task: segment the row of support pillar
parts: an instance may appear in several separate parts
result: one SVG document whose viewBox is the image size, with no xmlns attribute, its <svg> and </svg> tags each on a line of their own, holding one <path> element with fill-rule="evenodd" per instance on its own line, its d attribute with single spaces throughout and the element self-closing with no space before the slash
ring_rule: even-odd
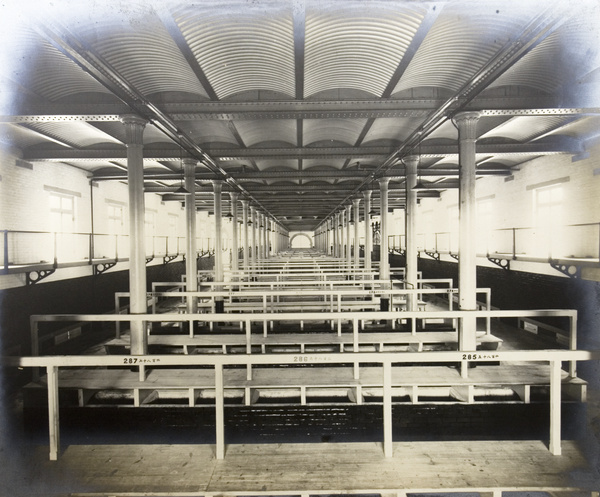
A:
<svg viewBox="0 0 600 497">
<path fill-rule="evenodd" d="M 248 200 L 241 200 L 242 210 L 242 220 L 239 219 L 238 199 L 239 195 L 235 192 L 230 192 L 232 221 L 232 261 L 231 266 L 232 270 L 240 270 L 240 253 L 243 268 L 254 265 L 260 260 L 267 259 L 287 248 L 287 241 L 289 234 L 285 228 L 250 204 Z M 237 244 L 240 237 L 238 231 L 238 224 L 241 225 L 241 247 Z M 219 194 L 215 188 L 215 203 Z"/>
<path fill-rule="evenodd" d="M 360 252 L 359 248 L 360 232 L 359 222 L 360 218 L 360 207 L 361 197 L 353 199 L 352 204 L 337 212 L 317 228 L 316 237 L 316 248 L 328 254 L 346 260 L 349 265 L 353 264 L 358 267 L 360 263 Z M 363 265 L 366 270 L 371 270 L 371 253 L 373 249 L 371 227 L 371 190 L 364 190 L 363 194 L 364 244 L 364 258 Z M 388 188 L 389 178 L 383 178 L 379 180 L 380 186 L 381 212 L 387 213 L 388 205 Z M 381 215 L 381 239 L 382 247 L 381 254 L 387 254 L 387 215 Z M 380 265 L 383 269 L 382 279 L 389 279 L 389 263 L 387 257 L 381 256 Z"/>
<path fill-rule="evenodd" d="M 456 115 L 454 120 L 459 132 L 459 302 L 460 310 L 476 310 L 476 228 L 475 224 L 476 132 L 479 113 L 467 112 Z M 130 264 L 129 277 L 132 315 L 146 313 L 146 273 L 144 220 L 143 137 L 146 121 L 136 116 L 125 116 L 121 119 L 125 127 L 127 140 L 128 184 L 130 227 Z M 242 203 L 243 266 L 252 265 L 287 247 L 288 232 L 256 208 L 243 199 Z M 318 247 L 335 256 L 346 260 L 349 265 L 359 263 L 359 210 L 360 198 L 355 198 L 352 203 L 331 217 L 317 233 Z M 416 244 L 417 193 L 413 188 L 417 181 L 418 156 L 411 156 L 404 159 L 406 170 L 406 279 L 408 286 L 416 286 L 418 255 Z M 195 161 L 187 160 L 183 163 L 186 189 L 190 192 L 185 201 L 187 240 L 186 276 L 189 290 L 196 291 L 196 255 L 195 188 Z M 383 281 L 390 281 L 388 253 L 388 177 L 378 179 L 380 188 L 381 231 L 379 277 Z M 215 246 L 215 281 L 223 281 L 222 220 L 222 180 L 214 180 Z M 370 269 L 372 245 L 371 240 L 370 211 L 371 190 L 363 191 L 364 199 L 365 254 L 364 267 Z M 476 345 L 475 319 L 463 319 L 459 332 L 460 350 L 473 351 Z M 144 323 L 132 323 L 131 337 L 131 354 L 140 355 L 147 353 L 147 342 Z M 239 269 L 238 230 L 238 193 L 230 192 L 232 207 L 233 239 L 232 270 Z M 350 221 L 353 213 L 354 221 L 354 255 L 352 258 Z M 195 303 L 191 299 L 187 305 L 188 312 L 195 312 Z M 409 305 L 412 311 L 417 306 L 413 300 Z"/>
<path fill-rule="evenodd" d="M 459 139 L 459 306 L 460 310 L 476 310 L 476 221 L 475 217 L 476 201 L 475 189 L 476 171 L 476 129 L 480 114 L 476 112 L 463 112 L 454 117 L 454 121 L 458 129 Z M 359 230 L 358 226 L 360 198 L 354 198 L 352 204 L 335 213 L 317 228 L 317 247 L 329 254 L 358 266 Z M 416 225 L 418 213 L 417 208 L 417 192 L 414 188 L 417 183 L 419 156 L 415 155 L 403 158 L 406 172 L 405 186 L 406 190 L 405 224 L 406 240 L 406 264 L 405 281 L 408 288 L 417 288 L 418 257 Z M 388 209 L 388 190 L 389 178 L 382 177 L 378 180 L 380 189 L 380 228 L 381 240 L 380 244 L 379 279 L 386 282 L 390 279 L 388 236 L 389 230 L 387 215 Z M 364 235 L 365 245 L 364 268 L 370 269 L 372 248 L 370 219 L 372 190 L 364 190 Z M 474 318 L 466 318 L 460 321 L 459 336 L 459 346 L 461 351 L 476 351 L 476 322 Z M 351 241 L 349 222 L 352 207 L 354 220 L 354 257 L 351 261 L 350 249 Z M 417 309 L 416 295 L 408 300 L 408 310 L 413 311 Z M 463 375 L 466 375 L 467 364 L 463 364 Z"/>
<path fill-rule="evenodd" d="M 121 118 L 126 134 L 128 187 L 129 213 L 129 236 L 130 242 L 129 261 L 130 314 L 145 314 L 147 310 L 146 290 L 145 215 L 143 162 L 143 134 L 147 121 L 135 115 L 126 115 Z M 253 206 L 249 205 L 249 200 L 242 200 L 242 267 L 248 267 L 288 247 L 289 234 L 286 229 Z M 184 159 L 183 164 L 185 187 L 190 194 L 185 196 L 186 242 L 186 255 L 185 266 L 187 287 L 187 291 L 197 291 L 197 247 L 195 191 L 195 169 L 198 161 L 191 159 Z M 215 225 L 215 269 L 215 282 L 224 281 L 224 271 L 222 241 L 222 180 L 213 180 Z M 238 192 L 229 192 L 231 201 L 232 225 L 232 254 L 231 267 L 233 271 L 239 270 L 238 223 Z M 147 355 L 147 343 L 146 322 L 131 321 L 131 355 Z M 189 298 L 186 305 L 187 313 L 197 313 L 197 299 Z"/>
</svg>

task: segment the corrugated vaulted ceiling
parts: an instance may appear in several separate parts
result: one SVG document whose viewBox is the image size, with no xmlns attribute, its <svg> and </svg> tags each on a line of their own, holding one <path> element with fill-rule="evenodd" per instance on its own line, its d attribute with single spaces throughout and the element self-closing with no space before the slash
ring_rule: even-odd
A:
<svg viewBox="0 0 600 497">
<path fill-rule="evenodd" d="M 376 183 L 372 176 L 393 175 L 392 188 L 403 188 L 403 155 L 422 153 L 421 167 L 446 171 L 439 184 L 458 173 L 457 130 L 451 119 L 464 109 L 484 111 L 478 125 L 478 160 L 487 165 L 512 167 L 545 153 L 580 154 L 587 140 L 596 136 L 600 90 L 599 6 L 586 0 L 565 7 L 565 2 L 524 1 L 484 2 L 461 0 L 444 2 L 329 0 L 135 1 L 111 10 L 111 0 L 96 2 L 85 0 L 68 6 L 60 0 L 46 13 L 29 11 L 10 27 L 12 61 L 3 54 L 0 77 L 9 89 L 1 98 L 0 140 L 19 150 L 25 161 L 63 162 L 95 172 L 96 178 L 125 179 L 126 132 L 119 120 L 123 114 L 138 114 L 149 120 L 144 132 L 146 169 L 157 173 L 177 171 L 182 156 L 199 158 L 198 179 L 229 178 L 224 190 L 241 186 L 249 202 L 278 219 L 289 229 L 313 229 L 331 212 Z M 172 176 L 151 186 L 168 200 L 175 200 Z M 205 195 L 198 199 L 198 209 L 209 209 Z"/>
</svg>

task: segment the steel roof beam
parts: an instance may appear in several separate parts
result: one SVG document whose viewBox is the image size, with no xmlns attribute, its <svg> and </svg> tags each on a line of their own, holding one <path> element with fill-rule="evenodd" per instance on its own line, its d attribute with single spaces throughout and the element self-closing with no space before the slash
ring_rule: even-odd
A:
<svg viewBox="0 0 600 497">
<path fill-rule="evenodd" d="M 355 179 L 367 178 L 370 173 L 366 171 L 330 170 L 326 171 L 320 170 L 314 171 L 307 169 L 300 171 L 281 171 L 233 172 L 229 173 L 239 181 L 249 181 L 244 185 L 250 188 L 252 184 L 249 180 L 263 181 L 276 179 L 308 181 L 322 179 Z M 458 176 L 459 172 L 458 168 L 451 168 L 447 167 L 443 169 L 423 169 L 419 171 L 419 176 Z M 144 175 L 145 180 L 176 181 L 181 179 L 181 173 L 151 173 Z M 127 179 L 127 174 L 115 174 L 111 172 L 104 172 L 94 174 L 94 181 L 122 181 Z M 511 174 L 510 168 L 481 168 L 477 170 L 477 175 L 507 175 Z M 216 179 L 213 173 L 197 172 L 195 176 L 197 181 L 208 181 Z M 394 168 L 388 172 L 392 178 L 405 176 L 404 168 Z"/>
<path fill-rule="evenodd" d="M 380 159 L 388 154 L 393 147 L 363 147 L 300 147 L 278 148 L 232 148 L 211 150 L 211 156 L 222 162 L 256 159 L 284 160 L 289 159 L 363 159 L 367 158 Z M 538 143 L 478 144 L 477 155 L 481 156 L 498 154 L 509 155 L 542 155 L 568 153 L 580 153 L 584 150 L 582 144 L 576 141 L 557 140 L 552 143 Z M 31 162 L 46 161 L 125 160 L 127 155 L 125 147 L 116 149 L 88 148 L 77 150 L 33 149 L 26 150 L 23 155 L 23 159 Z M 458 153 L 456 144 L 430 145 L 424 144 L 421 148 L 421 158 L 458 158 Z M 145 155 L 144 159 L 148 161 L 180 161 L 181 151 L 177 148 L 153 148 L 149 147 L 144 150 Z M 227 172 L 228 176 L 235 173 Z"/>
<path fill-rule="evenodd" d="M 310 119 L 395 117 L 396 118 L 425 117 L 444 103 L 444 99 L 423 99 L 419 100 L 391 99 L 377 100 L 303 101 L 222 102 L 201 102 L 160 103 L 160 109 L 172 119 L 178 121 L 215 120 Z M 21 114 L 0 116 L 0 122 L 63 122 L 86 121 L 119 121 L 122 115 L 132 111 L 126 104 L 94 104 L 84 103 L 60 105 L 49 103 L 32 105 L 20 109 Z M 549 104 L 548 100 L 538 97 L 516 97 L 506 96 L 501 98 L 479 98 L 465 106 L 465 110 L 476 110 L 482 113 L 482 117 L 499 116 L 543 116 L 596 115 L 600 114 L 600 108 L 560 108 Z"/>
</svg>

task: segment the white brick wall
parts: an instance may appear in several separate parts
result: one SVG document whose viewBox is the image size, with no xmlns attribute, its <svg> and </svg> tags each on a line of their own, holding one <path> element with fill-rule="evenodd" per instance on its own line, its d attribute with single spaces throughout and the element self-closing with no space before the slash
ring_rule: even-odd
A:
<svg viewBox="0 0 600 497">
<path fill-rule="evenodd" d="M 53 234 L 33 233 L 22 233 L 26 231 L 41 232 L 51 231 L 49 204 L 50 188 L 75 193 L 75 232 L 90 233 L 92 229 L 91 212 L 91 198 L 93 195 L 93 207 L 96 256 L 114 257 L 115 236 L 102 236 L 108 232 L 108 202 L 117 202 L 124 205 L 124 217 L 123 234 L 128 234 L 127 202 L 128 194 L 126 185 L 119 182 L 102 182 L 90 190 L 89 175 L 86 171 L 59 163 L 33 163 L 31 168 L 17 166 L 19 151 L 0 150 L 0 229 L 19 233 L 9 233 L 9 258 L 12 263 L 36 263 L 41 261 L 54 262 L 54 238 Z M 184 237 L 185 216 L 180 203 L 176 202 L 163 203 L 157 194 L 146 194 L 145 199 L 146 208 L 156 211 L 155 233 L 159 237 L 170 236 L 169 215 L 177 216 L 175 236 Z M 70 241 L 69 245 L 76 245 L 76 258 L 88 258 L 89 235 L 63 236 Z M 83 276 L 93 273 L 90 266 L 75 268 L 61 269 L 44 281 Z M 0 276 L 0 289 L 24 284 L 24 275 Z M 128 241 L 126 235 L 119 239 L 119 257 L 128 257 Z M 157 255 L 164 255 L 165 239 L 161 238 L 157 245 Z M 3 237 L 0 241 L 0 256 L 3 258 L 4 244 Z M 158 264 L 162 259 L 158 259 L 152 263 Z M 125 263 L 119 269 L 127 269 Z"/>
<path fill-rule="evenodd" d="M 566 177 L 570 180 L 562 183 L 564 193 L 563 224 L 568 225 L 595 223 L 595 226 L 563 228 L 564 246 L 569 255 L 598 256 L 600 212 L 600 175 L 593 172 L 600 167 L 600 144 L 590 149 L 590 157 L 573 163 L 570 155 L 561 155 L 541 157 L 523 164 L 519 170 L 513 172 L 514 180 L 505 182 L 504 177 L 483 177 L 476 182 L 476 197 L 480 199 L 492 197 L 493 210 L 489 229 L 496 236 L 491 240 L 498 240 L 503 236 L 507 244 L 512 241 L 512 232 L 507 230 L 504 234 L 493 231 L 505 228 L 530 228 L 534 226 L 533 211 L 534 191 L 526 187 Z M 451 211 L 458 203 L 458 189 L 443 192 L 440 199 L 426 198 L 421 200 L 418 210 L 422 215 L 428 211 L 432 222 L 428 233 L 442 233 L 450 230 L 449 216 Z M 518 246 L 526 251 L 530 249 L 526 244 L 531 243 L 527 235 L 531 235 L 531 230 L 522 229 L 517 232 Z M 419 223 L 419 232 L 424 233 L 423 223 Z M 454 230 L 453 239 L 457 239 L 458 235 Z M 485 236 L 485 232 L 478 235 Z"/>
<path fill-rule="evenodd" d="M 590 149 L 590 157 L 574 163 L 569 155 L 546 156 L 529 161 L 514 173 L 514 180 L 506 182 L 504 177 L 485 177 L 477 181 L 477 199 L 492 197 L 493 211 L 489 228 L 492 231 L 504 228 L 531 228 L 533 224 L 533 190 L 526 187 L 555 179 L 568 177 L 569 181 L 563 183 L 565 195 L 564 224 L 600 223 L 600 174 L 593 173 L 600 168 L 600 144 Z M 33 163 L 31 168 L 17 166 L 18 151 L 0 151 L 0 229 L 20 231 L 49 231 L 48 187 L 76 192 L 76 231 L 87 233 L 91 231 L 91 195 L 88 175 L 85 171 L 62 164 L 50 163 Z M 114 256 L 114 237 L 101 237 L 108 231 L 107 206 L 109 201 L 123 203 L 125 215 L 123 233 L 128 233 L 127 207 L 127 186 L 119 182 L 101 182 L 93 190 L 93 203 L 96 256 Z M 458 202 L 458 190 L 454 189 L 442 193 L 439 199 L 423 198 L 417 210 L 432 220 L 426 240 L 434 240 L 433 234 L 451 231 L 450 218 Z M 52 237 L 48 235 L 11 235 L 9 243 L 12 258 L 17 257 L 22 262 L 52 261 Z M 180 251 L 185 250 L 185 214 L 179 202 L 162 203 L 159 195 L 147 194 L 145 200 L 147 209 L 156 211 L 155 233 L 158 237 L 170 235 L 169 215 L 177 216 L 177 230 L 180 237 Z M 568 247 L 576 255 L 598 256 L 598 225 L 587 228 L 571 228 L 564 232 Z M 200 211 L 197 216 L 198 249 L 208 249 L 208 238 L 214 248 L 214 217 Z M 404 234 L 403 210 L 390 215 L 392 235 Z M 90 267 L 58 271 L 50 280 L 65 277 L 81 276 L 92 273 Z M 22 284 L 22 276 L 0 276 L 0 288 Z M 119 255 L 127 258 L 127 242 L 124 238 L 119 245 Z M 224 221 L 224 239 L 230 239 L 230 224 Z M 77 243 L 82 244 L 83 254 L 87 249 L 87 237 L 81 236 Z M 164 240 L 157 242 L 157 255 L 164 253 Z M 424 232 L 425 226 L 419 222 L 419 231 Z M 447 237 L 439 236 L 443 246 Z M 231 246 L 227 240 L 224 246 Z"/>
</svg>

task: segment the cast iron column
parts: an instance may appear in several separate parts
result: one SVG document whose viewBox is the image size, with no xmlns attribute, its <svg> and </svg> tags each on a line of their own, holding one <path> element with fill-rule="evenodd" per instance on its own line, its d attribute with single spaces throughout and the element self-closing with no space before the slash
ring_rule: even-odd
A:
<svg viewBox="0 0 600 497">
<path fill-rule="evenodd" d="M 238 233 L 238 204 L 237 206 L 238 192 L 231 192 L 229 193 L 231 205 L 232 219 L 232 248 L 231 269 L 237 278 L 237 272 L 239 269 L 239 256 Z"/>
<path fill-rule="evenodd" d="M 129 270 L 130 314 L 143 314 L 147 313 L 146 278 L 144 182 L 143 163 L 143 133 L 147 121 L 134 115 L 128 115 L 121 118 L 121 122 L 125 125 L 126 133 L 129 212 Z M 145 330 L 147 323 L 132 321 L 130 328 L 130 355 L 147 355 L 147 336 Z"/>
<path fill-rule="evenodd" d="M 242 226 L 243 248 L 243 266 L 246 271 L 249 263 L 249 244 L 248 221 L 248 200 L 242 200 Z"/>
<path fill-rule="evenodd" d="M 257 219 L 255 207 L 251 206 L 250 208 L 251 216 L 251 223 L 252 228 L 251 239 L 252 243 L 251 254 L 251 264 L 255 270 L 257 259 L 257 238 L 256 234 L 257 226 Z"/>
<path fill-rule="evenodd" d="M 340 214 L 336 213 L 333 216 L 332 221 L 333 225 L 332 229 L 333 233 L 332 232 L 333 238 L 333 244 L 332 248 L 333 254 L 331 254 L 335 257 L 338 257 L 339 250 L 338 231 L 338 225 L 339 215 Z"/>
<path fill-rule="evenodd" d="M 215 277 L 215 282 L 220 283 L 224 282 L 223 269 L 222 238 L 222 201 L 221 196 L 223 180 L 212 180 L 214 192 L 214 203 L 215 225 Z M 224 309 L 223 297 L 215 297 L 215 311 L 218 313 L 222 313 Z M 222 290 L 222 287 L 218 286 L 214 288 L 218 291 Z"/>
<path fill-rule="evenodd" d="M 367 271 L 371 271 L 372 236 L 370 222 L 371 224 L 371 213 L 370 215 L 371 207 L 371 198 L 372 190 L 366 190 L 363 192 L 364 198 L 364 211 L 365 233 L 364 258 L 364 266 Z"/>
<path fill-rule="evenodd" d="M 380 190 L 380 208 L 381 212 L 380 215 L 381 221 L 380 258 L 379 279 L 382 281 L 389 281 L 390 277 L 388 246 L 388 225 L 387 221 L 388 207 L 388 188 L 389 178 L 379 178 Z"/>
<path fill-rule="evenodd" d="M 354 217 L 354 265 L 357 270 L 360 266 L 360 260 L 359 237 L 359 230 L 360 208 L 359 206 L 360 202 L 360 198 L 353 199 Z"/>
<path fill-rule="evenodd" d="M 418 260 L 416 223 L 417 219 L 417 191 L 413 189 L 417 183 L 418 167 L 419 157 L 414 155 L 403 158 L 406 169 L 406 202 L 405 217 L 406 255 L 405 281 L 408 289 L 417 289 L 417 284 Z M 412 311 L 417 310 L 415 295 L 409 295 L 407 310 Z"/>
<path fill-rule="evenodd" d="M 351 242 L 351 232 L 350 225 L 351 221 L 352 205 L 348 205 L 346 208 L 346 260 L 348 268 L 350 268 L 352 263 Z"/>
<path fill-rule="evenodd" d="M 459 131 L 459 306 L 461 310 L 476 310 L 476 271 L 477 267 L 476 246 L 476 198 L 475 194 L 476 172 L 476 141 L 477 137 L 476 128 L 481 113 L 475 112 L 465 112 L 457 115 L 454 119 Z M 476 318 L 465 318 L 460 320 L 461 325 L 459 329 L 459 349 L 466 351 L 476 351 Z M 466 374 L 466 370 L 463 366 L 463 374 Z"/>
<path fill-rule="evenodd" d="M 196 159 L 184 159 L 183 162 L 185 181 L 185 189 L 190 193 L 185 198 L 186 234 L 186 287 L 187 291 L 194 292 L 198 290 L 197 261 L 197 244 L 196 221 L 195 189 L 196 185 L 195 178 Z M 197 298 L 190 296 L 187 300 L 187 312 L 191 314 L 197 313 Z"/>
<path fill-rule="evenodd" d="M 388 188 L 389 178 L 379 178 L 380 190 L 380 258 L 379 279 L 382 283 L 382 287 L 387 288 L 391 286 L 389 283 L 390 278 L 388 246 L 388 228 L 387 224 L 388 212 Z M 389 311 L 389 296 L 381 295 L 380 311 Z"/>
</svg>

